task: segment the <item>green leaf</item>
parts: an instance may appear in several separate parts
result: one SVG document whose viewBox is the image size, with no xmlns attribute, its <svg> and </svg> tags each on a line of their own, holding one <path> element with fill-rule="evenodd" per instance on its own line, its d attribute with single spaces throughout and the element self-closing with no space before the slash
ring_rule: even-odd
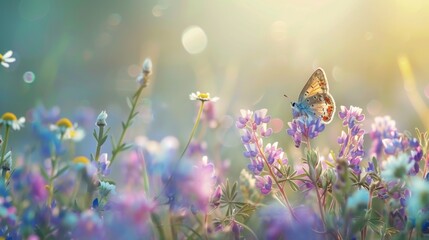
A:
<svg viewBox="0 0 429 240">
<path fill-rule="evenodd" d="M 98 138 L 95 128 L 93 131 L 93 135 L 96 141 L 98 142 L 99 141 Z"/>
<path fill-rule="evenodd" d="M 248 226 L 243 223 L 236 221 L 237 223 L 247 230 L 252 234 L 254 238 L 258 240 L 258 238 L 254 231 Z"/>
<path fill-rule="evenodd" d="M 293 181 L 289 181 L 290 186 L 293 191 L 298 191 L 299 190 L 299 186 L 294 182 Z"/>
<path fill-rule="evenodd" d="M 243 220 L 244 221 L 248 219 L 256 210 L 256 206 L 255 206 L 252 204 L 246 203 L 234 214 L 236 218 L 242 218 Z"/>
<path fill-rule="evenodd" d="M 57 174 L 51 179 L 54 179 L 58 177 L 62 174 L 67 170 L 69 166 L 68 165 L 64 167 L 57 172 Z"/>
<path fill-rule="evenodd" d="M 373 156 L 372 161 L 372 162 L 374 166 L 375 172 L 378 173 L 378 162 L 375 156 L 374 158 Z"/>
<path fill-rule="evenodd" d="M 101 140 L 100 142 L 99 140 L 99 144 L 102 145 L 104 144 L 107 139 L 108 136 L 106 134 Z"/>
<path fill-rule="evenodd" d="M 130 99 L 128 96 L 126 99 L 128 107 L 131 109 L 132 108 L 132 104 Z"/>
<path fill-rule="evenodd" d="M 49 177 L 44 167 L 45 166 L 40 166 L 40 171 L 45 180 L 48 181 L 49 179 Z"/>
</svg>

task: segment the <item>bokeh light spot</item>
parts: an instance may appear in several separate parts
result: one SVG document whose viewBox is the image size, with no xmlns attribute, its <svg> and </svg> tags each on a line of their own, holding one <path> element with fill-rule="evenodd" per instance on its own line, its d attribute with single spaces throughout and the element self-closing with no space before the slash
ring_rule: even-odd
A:
<svg viewBox="0 0 429 240">
<path fill-rule="evenodd" d="M 197 26 L 191 26 L 187 28 L 183 31 L 182 38 L 182 43 L 186 51 L 191 54 L 196 54 L 200 53 L 206 48 L 207 44 L 207 38 L 206 34 L 203 29 Z"/>
<path fill-rule="evenodd" d="M 34 82 L 35 78 L 35 74 L 33 72 L 29 71 L 28 71 L 23 74 L 23 78 L 24 82 L 29 83 L 29 84 Z"/>
<path fill-rule="evenodd" d="M 284 124 L 283 120 L 282 120 L 278 118 L 273 118 L 271 121 L 271 126 L 273 130 L 274 133 L 280 133 L 283 128 Z"/>
<path fill-rule="evenodd" d="M 129 76 L 134 78 L 138 76 L 141 70 L 141 67 L 135 64 L 128 66 L 127 72 Z"/>
<path fill-rule="evenodd" d="M 166 8 L 167 7 L 157 4 L 159 5 L 155 5 L 152 9 L 152 12 L 153 16 L 158 17 L 160 17 L 164 15 L 164 11 Z"/>
</svg>

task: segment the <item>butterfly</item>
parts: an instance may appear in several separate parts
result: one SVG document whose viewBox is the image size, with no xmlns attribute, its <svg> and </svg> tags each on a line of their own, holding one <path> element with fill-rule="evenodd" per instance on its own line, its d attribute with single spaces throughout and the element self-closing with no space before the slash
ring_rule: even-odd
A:
<svg viewBox="0 0 429 240">
<path fill-rule="evenodd" d="M 294 118 L 301 116 L 305 116 L 311 119 L 320 117 L 322 122 L 326 124 L 331 122 L 336 109 L 335 102 L 332 96 L 329 92 L 329 88 L 328 83 L 325 72 L 322 68 L 318 68 L 311 76 L 305 85 L 300 94 L 297 102 L 292 102 L 292 110 Z"/>
</svg>

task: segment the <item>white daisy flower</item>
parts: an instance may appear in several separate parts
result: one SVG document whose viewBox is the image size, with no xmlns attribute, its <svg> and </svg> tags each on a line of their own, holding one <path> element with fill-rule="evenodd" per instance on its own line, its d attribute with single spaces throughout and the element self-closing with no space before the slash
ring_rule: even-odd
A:
<svg viewBox="0 0 429 240">
<path fill-rule="evenodd" d="M 17 59 L 13 58 L 12 57 L 13 52 L 11 50 L 7 52 L 4 55 L 0 54 L 0 60 L 1 66 L 2 64 L 5 68 L 9 68 L 9 63 L 15 62 L 16 60 Z"/>
<path fill-rule="evenodd" d="M 85 131 L 82 129 L 77 127 L 77 123 L 73 125 L 71 121 L 70 120 L 66 118 L 61 118 L 63 119 L 58 120 L 56 124 L 50 126 L 50 130 L 58 133 L 58 137 L 62 138 L 65 140 L 72 140 L 76 142 L 81 141 L 85 136 Z"/>
<path fill-rule="evenodd" d="M 219 100 L 219 97 L 215 97 L 211 98 L 210 95 L 210 93 L 201 93 L 198 91 L 195 93 L 191 93 L 189 96 L 190 100 L 198 100 L 203 101 L 201 102 L 208 101 L 215 102 Z"/>
<path fill-rule="evenodd" d="M 25 121 L 25 117 L 21 117 L 18 119 L 15 114 L 8 112 L 7 112 L 3 114 L 0 120 L 0 125 L 2 125 L 4 124 L 8 126 L 12 127 L 13 130 L 20 130 L 20 128 L 24 126 Z"/>
</svg>

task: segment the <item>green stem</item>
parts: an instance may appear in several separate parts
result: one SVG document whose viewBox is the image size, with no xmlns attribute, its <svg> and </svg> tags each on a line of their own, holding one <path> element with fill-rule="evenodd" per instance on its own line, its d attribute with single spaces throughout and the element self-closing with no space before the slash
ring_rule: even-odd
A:
<svg viewBox="0 0 429 240">
<path fill-rule="evenodd" d="M 49 190 L 48 203 L 48 207 L 51 207 L 53 199 L 54 191 L 54 178 L 57 166 L 59 159 L 57 159 L 57 156 L 55 152 L 51 157 L 51 175 L 49 179 Z M 64 137 L 64 132 L 60 137 L 60 142 L 61 144 Z"/>
<path fill-rule="evenodd" d="M 48 203 L 48 207 L 51 207 L 53 199 L 54 187 L 54 177 L 53 179 L 56 169 L 58 159 L 54 158 L 52 159 L 51 160 L 51 176 L 49 180 L 49 192 Z"/>
<path fill-rule="evenodd" d="M 95 156 L 95 161 L 98 162 L 101 150 L 101 145 L 102 147 L 101 140 L 102 140 L 104 136 L 103 137 L 104 133 L 104 126 L 99 126 L 99 132 L 97 142 L 97 144 Z"/>
<path fill-rule="evenodd" d="M 6 125 L 5 136 L 4 142 L 3 142 L 1 151 L 3 152 L 1 154 L 0 167 L 3 167 L 5 159 L 4 161 L 4 159 L 5 155 L 8 142 L 9 135 L 10 131 L 10 126 L 8 125 Z M 3 177 L 5 177 L 4 175 Z"/>
<path fill-rule="evenodd" d="M 3 180 L 5 184 L 7 180 L 6 177 L 7 179 L 6 173 L 7 175 L 7 170 L 3 168 L 5 161 L 4 157 L 5 157 L 6 150 L 9 137 L 10 130 L 10 126 L 6 124 L 5 137 L 4 141 L 2 145 L 2 150 L 0 162 L 0 168 L 2 168 L 2 182 Z"/>
<path fill-rule="evenodd" d="M 166 239 L 164 231 L 160 221 L 158 215 L 154 214 L 156 213 L 151 213 L 151 219 L 157 230 L 159 235 L 158 237 L 160 237 L 157 239 Z"/>
<path fill-rule="evenodd" d="M 298 217 L 296 216 L 294 211 L 290 203 L 282 186 L 279 182 L 271 167 L 268 162 L 264 153 L 262 150 L 262 146 L 260 146 L 258 141 L 256 141 L 256 146 L 258 150 L 260 155 L 262 156 L 265 163 L 268 168 L 270 176 L 273 178 L 284 200 L 286 205 L 294 219 L 297 221 L 299 221 Z M 256 136 L 255 132 L 254 135 L 255 139 L 257 139 Z"/>
<path fill-rule="evenodd" d="M 327 231 L 326 230 L 326 225 L 325 216 L 322 203 L 321 201 L 321 197 L 319 191 L 317 183 L 314 179 L 311 178 L 311 181 L 315 188 L 318 204 L 318 206 L 322 222 L 323 226 L 323 232 Z M 308 151 L 312 152 L 311 148 L 311 144 L 310 139 L 308 136 L 306 141 L 307 143 Z M 310 164 L 308 159 L 307 158 L 307 163 L 310 169 Z M 316 168 L 315 171 L 317 171 Z M 326 236 L 325 237 L 326 239 Z"/>
<path fill-rule="evenodd" d="M 201 101 L 201 103 L 197 116 L 197 118 L 194 125 L 187 143 L 178 161 L 178 163 L 179 163 L 185 154 L 192 140 L 196 130 L 199 124 L 203 110 L 204 105 L 204 101 Z M 178 164 L 177 165 L 178 167 Z"/>
<path fill-rule="evenodd" d="M 146 158 L 145 160 L 144 155 L 142 151 L 140 150 L 139 149 L 138 153 L 143 160 L 143 167 L 142 171 L 143 179 L 144 182 L 143 183 L 144 190 L 148 197 L 150 188 L 149 185 L 149 177 L 147 173 Z"/>
<path fill-rule="evenodd" d="M 372 201 L 373 189 L 372 187 L 369 193 L 369 199 L 367 208 L 368 212 L 372 207 Z M 365 224 L 365 225 L 361 232 L 361 240 L 365 240 L 367 235 L 367 224 Z"/>
<path fill-rule="evenodd" d="M 170 212 L 169 214 L 170 228 L 172 236 L 172 239 L 175 240 L 177 239 L 177 231 L 175 225 L 175 220 L 173 215 L 171 211 Z"/>
<path fill-rule="evenodd" d="M 155 199 L 155 200 L 159 198 L 159 197 L 165 190 L 172 180 L 174 176 L 174 171 L 178 168 L 180 163 L 188 148 L 192 140 L 200 121 L 204 106 L 204 101 L 201 101 L 201 104 L 198 112 L 197 117 L 190 135 L 187 143 L 185 147 L 173 169 L 173 172 L 164 186 L 162 190 Z"/>
<path fill-rule="evenodd" d="M 122 147 L 122 143 L 124 139 L 125 135 L 125 134 L 127 130 L 131 124 L 131 122 L 134 117 L 135 113 L 135 109 L 136 107 L 142 91 L 143 89 L 146 85 L 141 85 L 133 97 L 133 100 L 130 113 L 129 114 L 126 122 L 123 126 L 122 132 L 118 141 L 115 147 L 112 151 L 112 155 L 111 162 L 112 165 L 118 153 L 121 151 Z"/>
</svg>

